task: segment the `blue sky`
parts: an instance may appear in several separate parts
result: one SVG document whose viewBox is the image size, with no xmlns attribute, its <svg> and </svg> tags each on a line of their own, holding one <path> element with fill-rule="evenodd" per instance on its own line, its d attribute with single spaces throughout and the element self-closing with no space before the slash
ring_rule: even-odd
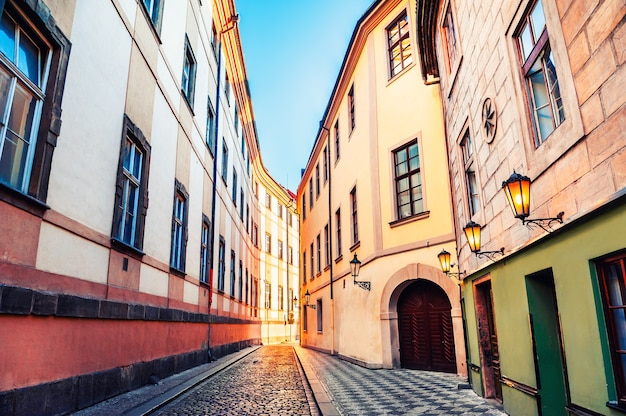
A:
<svg viewBox="0 0 626 416">
<path fill-rule="evenodd" d="M 239 26 L 263 162 L 270 173 L 277 181 L 295 192 L 300 180 L 300 170 L 305 167 L 312 148 L 315 137 L 356 23 L 374 0 L 234 0 L 240 17 Z"/>
</svg>

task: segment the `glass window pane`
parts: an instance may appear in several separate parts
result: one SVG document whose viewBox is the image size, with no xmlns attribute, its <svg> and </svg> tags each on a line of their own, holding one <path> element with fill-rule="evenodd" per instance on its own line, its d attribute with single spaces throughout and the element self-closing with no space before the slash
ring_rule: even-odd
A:
<svg viewBox="0 0 626 416">
<path fill-rule="evenodd" d="M 39 49 L 32 41 L 21 32 L 18 55 L 18 68 L 32 81 L 37 85 L 40 86 L 39 73 L 39 58 L 40 54 Z"/>
<path fill-rule="evenodd" d="M 10 61 L 15 62 L 15 25 L 11 19 L 4 13 L 0 21 L 0 50 Z"/>
<path fill-rule="evenodd" d="M 531 14 L 531 20 L 533 28 L 533 32 L 535 43 L 539 38 L 544 29 L 546 25 L 545 17 L 542 5 L 541 0 L 539 0 L 536 4 Z"/>
<path fill-rule="evenodd" d="M 526 61 L 531 52 L 533 47 L 533 43 L 531 35 L 530 28 L 528 24 L 526 24 L 519 38 L 520 47 L 522 52 L 523 60 Z"/>
<path fill-rule="evenodd" d="M 7 106 L 7 102 L 9 98 L 11 83 L 11 77 L 7 73 L 0 69 L 0 125 L 4 124 L 4 115 Z"/>
<path fill-rule="evenodd" d="M 26 142 L 30 142 L 31 131 L 35 113 L 36 101 L 33 95 L 19 84 L 18 83 L 14 95 L 8 126 L 11 131 L 20 137 Z"/>
<path fill-rule="evenodd" d="M 613 319 L 613 323 L 615 328 L 616 341 L 617 345 L 617 349 L 622 350 L 626 350 L 626 323 L 625 310 L 620 308 L 612 310 Z"/>
</svg>

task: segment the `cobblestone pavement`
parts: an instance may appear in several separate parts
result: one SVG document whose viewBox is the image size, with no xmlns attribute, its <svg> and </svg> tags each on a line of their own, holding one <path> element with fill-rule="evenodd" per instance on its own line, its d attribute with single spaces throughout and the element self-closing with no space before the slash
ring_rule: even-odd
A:
<svg viewBox="0 0 626 416">
<path fill-rule="evenodd" d="M 471 389 L 458 389 L 459 384 L 465 384 L 465 379 L 453 374 L 403 369 L 391 369 L 375 370 L 367 369 L 332 356 L 296 346 L 297 351 L 309 379 L 317 377 L 328 393 L 339 415 L 466 415 L 470 416 L 489 415 L 506 415 L 489 402 L 475 394 Z M 308 374 L 312 371 L 316 374 L 312 377 Z"/>
<path fill-rule="evenodd" d="M 316 408 L 311 408 L 305 387 L 308 387 L 303 375 L 292 345 L 272 345 L 263 347 L 248 355 L 235 364 L 210 378 L 193 390 L 168 404 L 153 414 L 158 415 L 309 415 L 316 412 Z"/>
</svg>

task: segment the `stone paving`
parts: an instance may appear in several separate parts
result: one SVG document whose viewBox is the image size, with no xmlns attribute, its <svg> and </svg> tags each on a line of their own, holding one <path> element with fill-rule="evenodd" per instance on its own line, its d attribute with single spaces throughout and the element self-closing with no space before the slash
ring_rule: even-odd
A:
<svg viewBox="0 0 626 416">
<path fill-rule="evenodd" d="M 253 352 L 229 368 L 215 375 L 187 394 L 173 401 L 153 414 L 167 416 L 196 415 L 311 415 L 311 408 L 305 389 L 305 381 L 292 345 L 270 345 Z"/>
<path fill-rule="evenodd" d="M 506 415 L 491 403 L 478 396 L 470 389 L 458 389 L 466 381 L 458 375 L 405 369 L 381 370 L 366 369 L 333 356 L 291 344 L 283 344 L 249 348 L 163 380 L 158 385 L 145 387 L 116 397 L 73 414 L 83 416 L 108 416 L 115 415 L 138 416 L 153 415 L 321 415 L 325 416 L 346 415 L 436 415 L 499 416 Z"/>
<path fill-rule="evenodd" d="M 488 415 L 493 416 L 506 414 L 498 409 L 491 403 L 476 394 L 470 389 L 459 389 L 458 386 L 466 382 L 462 377 L 452 374 L 404 369 L 389 369 L 377 370 L 367 369 L 332 356 L 301 347 L 295 347 L 302 363 L 305 366 L 309 379 L 316 377 L 325 387 L 339 415 L 464 415 L 471 416 Z M 315 373 L 314 377 L 309 376 L 311 370 Z"/>
</svg>

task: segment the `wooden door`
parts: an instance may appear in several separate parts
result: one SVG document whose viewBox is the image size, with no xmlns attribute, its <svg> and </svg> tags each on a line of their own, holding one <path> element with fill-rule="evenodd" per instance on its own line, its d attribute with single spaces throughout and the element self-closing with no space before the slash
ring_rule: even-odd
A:
<svg viewBox="0 0 626 416">
<path fill-rule="evenodd" d="M 455 350 L 451 314 L 451 305 L 444 291 L 435 284 L 424 280 L 419 280 L 407 288 L 400 297 L 398 303 L 398 318 L 401 367 L 406 368 L 456 373 L 456 367 Z"/>
</svg>

